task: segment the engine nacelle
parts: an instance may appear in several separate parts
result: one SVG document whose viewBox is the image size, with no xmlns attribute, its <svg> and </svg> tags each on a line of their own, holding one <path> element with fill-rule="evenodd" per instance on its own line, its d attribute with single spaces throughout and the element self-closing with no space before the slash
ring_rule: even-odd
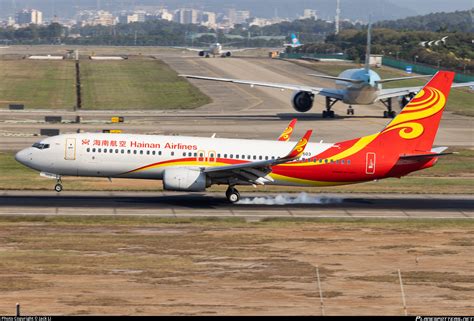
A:
<svg viewBox="0 0 474 321">
<path fill-rule="evenodd" d="M 231 52 L 226 52 L 225 55 L 226 57 L 230 57 L 232 55 Z"/>
<path fill-rule="evenodd" d="M 205 51 L 199 51 L 198 55 L 201 57 L 203 57 L 205 55 Z"/>
<path fill-rule="evenodd" d="M 163 180 L 163 185 L 165 190 L 180 191 L 190 191 L 194 192 L 205 191 L 206 187 L 210 187 L 210 181 L 205 174 L 200 169 L 194 168 L 185 168 L 181 167 L 179 168 L 169 168 L 164 171 Z"/>
<path fill-rule="evenodd" d="M 292 105 L 295 110 L 299 112 L 306 112 L 310 110 L 312 108 L 314 99 L 314 94 L 304 91 L 298 91 L 293 93 L 293 95 L 291 99 Z"/>
<path fill-rule="evenodd" d="M 405 107 L 411 100 L 415 95 L 415 93 L 410 93 L 410 94 L 403 96 L 399 97 L 399 101 L 400 105 L 401 108 Z"/>
</svg>

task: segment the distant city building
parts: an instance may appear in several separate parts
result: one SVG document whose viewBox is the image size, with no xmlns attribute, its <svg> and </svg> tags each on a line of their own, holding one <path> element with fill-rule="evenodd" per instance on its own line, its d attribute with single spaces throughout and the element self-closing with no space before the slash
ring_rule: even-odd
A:
<svg viewBox="0 0 474 321">
<path fill-rule="evenodd" d="M 316 21 L 318 17 L 317 14 L 317 10 L 311 9 L 304 9 L 304 12 L 302 17 L 301 18 L 305 19 L 314 18 Z"/>
<path fill-rule="evenodd" d="M 20 25 L 33 24 L 42 24 L 43 21 L 42 16 L 42 12 L 38 10 L 32 9 L 26 9 L 21 11 L 16 14 L 16 23 Z"/>
<path fill-rule="evenodd" d="M 247 21 L 250 17 L 250 11 L 243 10 L 245 11 L 236 11 L 235 13 L 235 17 L 234 24 L 242 24 L 247 22 Z"/>
<path fill-rule="evenodd" d="M 212 12 L 203 12 L 201 16 L 201 24 L 208 27 L 212 28 L 216 27 L 217 23 L 217 17 L 216 13 Z"/>
<path fill-rule="evenodd" d="M 82 11 L 77 14 L 77 20 L 79 24 L 83 26 L 88 25 L 97 26 L 95 25 L 110 26 L 115 25 L 117 20 L 110 12 L 106 11 L 98 10 L 100 11 Z M 134 19 L 133 17 L 129 19 Z"/>
<path fill-rule="evenodd" d="M 197 24 L 198 22 L 198 11 L 194 9 L 179 9 L 174 19 L 178 22 L 182 24 Z"/>
</svg>

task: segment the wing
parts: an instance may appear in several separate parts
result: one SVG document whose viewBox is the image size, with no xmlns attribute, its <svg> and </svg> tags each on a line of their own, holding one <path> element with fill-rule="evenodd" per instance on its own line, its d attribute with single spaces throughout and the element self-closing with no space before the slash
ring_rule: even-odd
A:
<svg viewBox="0 0 474 321">
<path fill-rule="evenodd" d="M 198 52 L 203 51 L 208 51 L 208 49 L 195 48 L 185 47 L 173 47 L 171 48 L 177 49 L 181 49 L 185 50 Z"/>
<path fill-rule="evenodd" d="M 389 89 L 382 89 L 378 99 L 385 99 L 389 98 L 402 96 L 407 95 L 412 93 L 416 93 L 421 90 L 424 86 L 418 86 L 416 87 L 404 87 Z M 474 82 L 468 82 L 466 83 L 455 83 L 450 87 L 453 88 L 472 87 L 474 86 Z"/>
<path fill-rule="evenodd" d="M 287 127 L 278 138 L 278 141 L 289 141 L 293 132 L 297 119 L 292 119 L 288 126 Z"/>
<path fill-rule="evenodd" d="M 244 163 L 240 164 L 204 168 L 203 171 L 211 178 L 215 180 L 220 180 L 223 182 L 242 182 L 246 183 L 264 185 L 265 183 L 274 180 L 268 175 L 272 170 L 272 166 L 292 161 L 301 157 L 312 133 L 310 129 L 298 142 L 290 152 L 285 156 L 270 160 Z"/>
<path fill-rule="evenodd" d="M 244 80 L 224 78 L 208 77 L 204 76 L 188 75 L 183 74 L 178 76 L 180 76 L 192 79 L 197 79 L 211 81 L 216 81 L 250 85 L 252 87 L 257 86 L 262 87 L 282 89 L 286 89 L 296 91 L 303 91 L 324 96 L 338 99 L 342 99 L 343 95 L 340 89 L 330 88 L 325 88 L 294 84 L 287 84 L 277 83 L 258 81 Z"/>
</svg>

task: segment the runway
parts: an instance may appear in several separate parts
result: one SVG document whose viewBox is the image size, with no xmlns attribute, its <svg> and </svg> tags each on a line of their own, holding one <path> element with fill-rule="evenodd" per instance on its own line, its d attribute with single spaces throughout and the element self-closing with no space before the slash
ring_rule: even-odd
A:
<svg viewBox="0 0 474 321">
<path fill-rule="evenodd" d="M 222 218 L 237 217 L 249 220 L 259 220 L 269 218 L 347 218 L 357 219 L 365 218 L 406 219 L 452 219 L 457 218 L 474 219 L 474 195 L 457 195 L 453 196 L 433 195 L 339 194 L 253 194 L 242 195 L 242 200 L 236 204 L 230 204 L 221 193 L 207 193 L 199 194 L 163 192 L 154 193 L 146 192 L 64 192 L 57 194 L 52 192 L 6 191 L 0 195 L 0 215 L 72 215 L 91 216 L 95 215 L 128 216 L 148 216 L 168 218 L 196 218 L 211 217 Z"/>
</svg>

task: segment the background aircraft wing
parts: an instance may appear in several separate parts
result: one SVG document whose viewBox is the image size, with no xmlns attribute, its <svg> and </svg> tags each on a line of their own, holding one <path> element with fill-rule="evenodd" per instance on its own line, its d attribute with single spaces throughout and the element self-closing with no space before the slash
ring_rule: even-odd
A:
<svg viewBox="0 0 474 321">
<path fill-rule="evenodd" d="M 183 47 L 171 47 L 175 49 L 180 49 L 192 51 L 198 52 L 203 51 L 207 51 L 208 49 L 197 48 Z"/>
<path fill-rule="evenodd" d="M 301 157 L 307 145 L 312 132 L 310 129 L 298 142 L 290 152 L 285 156 L 274 159 L 262 161 L 251 162 L 239 164 L 204 168 L 204 172 L 210 177 L 216 179 L 235 179 L 253 184 L 257 184 L 262 185 L 266 182 L 273 181 L 271 177 L 267 176 L 272 170 L 272 166 L 292 161 Z"/>
<path fill-rule="evenodd" d="M 403 96 L 406 95 L 413 93 L 417 93 L 419 91 L 424 87 L 422 86 L 416 86 L 414 87 L 404 87 L 389 89 L 382 89 L 380 94 L 379 95 L 378 99 L 384 99 Z M 472 87 L 474 86 L 474 82 L 468 82 L 466 83 L 453 83 L 451 87 L 452 88 Z"/>
<path fill-rule="evenodd" d="M 213 81 L 227 82 L 239 84 L 244 84 L 252 86 L 250 87 L 256 86 L 290 90 L 310 92 L 314 94 L 319 94 L 325 96 L 334 98 L 341 99 L 342 97 L 340 90 L 332 88 L 325 88 L 308 86 L 304 85 L 294 84 L 289 84 L 275 83 L 259 81 L 243 80 L 223 78 L 208 77 L 204 76 L 184 75 L 180 75 L 180 76 L 192 79 L 197 79 Z"/>
</svg>

